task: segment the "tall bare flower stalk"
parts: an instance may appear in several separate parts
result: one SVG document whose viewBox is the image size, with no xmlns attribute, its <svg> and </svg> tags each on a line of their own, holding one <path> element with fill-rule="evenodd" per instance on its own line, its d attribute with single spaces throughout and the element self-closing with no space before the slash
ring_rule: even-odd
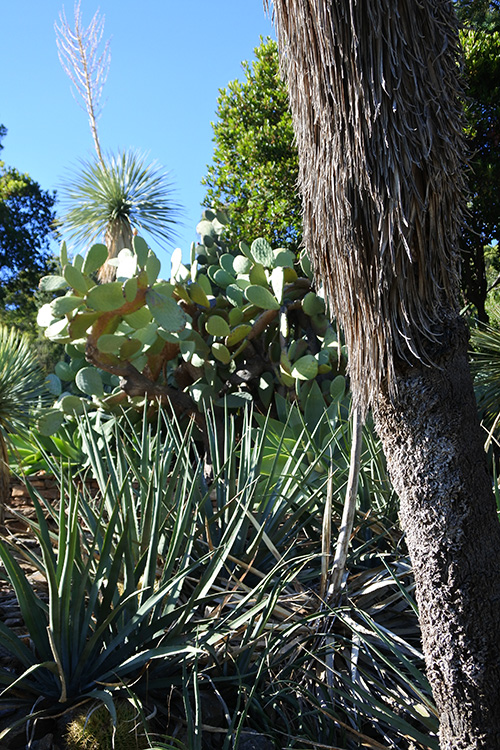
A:
<svg viewBox="0 0 500 750">
<path fill-rule="evenodd" d="M 101 49 L 101 42 L 103 37 L 105 17 L 96 12 L 87 28 L 83 28 L 80 8 L 81 0 L 77 1 L 74 8 L 74 30 L 67 21 L 64 6 L 59 16 L 59 25 L 55 23 L 56 37 L 59 59 L 64 70 L 72 82 L 77 95 L 84 102 L 79 104 L 87 113 L 96 151 L 100 162 L 104 167 L 104 162 L 98 135 L 97 122 L 102 110 L 101 103 L 102 92 L 107 79 L 111 59 L 110 40 L 107 40 Z"/>
</svg>

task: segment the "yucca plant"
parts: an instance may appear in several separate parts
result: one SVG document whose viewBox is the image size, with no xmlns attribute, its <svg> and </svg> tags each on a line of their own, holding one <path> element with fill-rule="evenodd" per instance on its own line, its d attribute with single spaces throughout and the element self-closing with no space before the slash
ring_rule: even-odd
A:
<svg viewBox="0 0 500 750">
<path fill-rule="evenodd" d="M 155 433 L 144 419 L 142 434 L 129 433 L 129 425 L 117 426 L 111 451 L 109 436 L 98 434 L 88 420 L 84 421 L 83 441 L 101 491 L 95 500 L 76 481 L 60 476 L 61 495 L 59 512 L 30 488 L 37 520 L 28 522 L 41 551 L 39 555 L 12 537 L 0 544 L 0 559 L 17 597 L 30 639 L 22 640 L 6 626 L 0 624 L 0 643 L 17 659 L 18 671 L 0 670 L 3 705 L 24 706 L 28 720 L 63 712 L 81 701 L 102 700 L 115 720 L 113 698 L 131 689 L 147 701 L 147 695 L 182 682 L 182 675 L 196 655 L 196 665 L 232 658 L 227 642 L 253 623 L 268 620 L 275 607 L 277 597 L 285 588 L 291 596 L 290 581 L 304 564 L 303 560 L 278 562 L 249 587 L 244 580 L 249 566 L 235 557 L 239 542 L 244 536 L 246 519 L 253 513 L 251 493 L 243 491 L 230 496 L 224 509 L 225 527 L 215 546 L 206 532 L 205 508 L 211 499 L 191 435 L 183 435 L 174 420 L 159 419 Z M 48 603 L 32 589 L 20 559 L 30 564 L 48 581 Z M 153 670 L 151 662 L 160 662 Z"/>
<path fill-rule="evenodd" d="M 81 162 L 81 169 L 70 174 L 63 187 L 63 213 L 61 218 L 64 229 L 73 239 L 82 244 L 93 242 L 102 237 L 108 250 L 108 260 L 116 257 L 123 248 L 132 248 L 133 230 L 140 229 L 160 241 L 169 241 L 174 237 L 173 225 L 178 221 L 179 207 L 172 198 L 172 188 L 167 175 L 155 162 L 148 162 L 146 156 L 137 152 L 127 150 L 114 155 L 98 156 Z M 102 282 L 114 279 L 115 267 L 105 264 L 98 275 Z"/>
<path fill-rule="evenodd" d="M 36 409 L 49 394 L 45 384 L 45 377 L 37 361 L 27 336 L 11 328 L 0 326 L 0 523 L 3 523 L 4 504 L 8 500 L 10 476 L 8 450 L 11 436 L 25 432 L 29 427 Z"/>
<path fill-rule="evenodd" d="M 79 0 L 75 4 L 74 29 L 70 25 L 63 10 L 55 27 L 60 61 L 83 103 L 87 113 L 96 153 L 95 158 L 81 162 L 81 169 L 70 176 L 63 188 L 63 203 L 67 207 L 61 218 L 64 229 L 77 241 L 92 242 L 102 235 L 108 251 L 108 259 L 116 258 L 122 248 L 132 248 L 133 228 L 140 228 L 161 240 L 172 240 L 172 226 L 177 220 L 179 209 L 173 200 L 171 186 L 166 173 L 154 162 L 148 163 L 145 156 L 129 150 L 113 155 L 104 155 L 98 134 L 97 121 L 100 114 L 100 100 L 110 64 L 110 44 L 109 39 L 102 48 L 101 43 L 104 27 L 104 17 L 96 11 L 87 29 L 82 22 Z M 99 274 L 100 281 L 113 281 L 116 268 L 105 263 Z"/>
<path fill-rule="evenodd" d="M 125 419 L 108 434 L 99 432 L 89 419 L 82 418 L 81 440 L 100 493 L 94 499 L 71 479 L 62 477 L 59 512 L 32 491 L 37 517 L 30 525 L 42 551 L 39 555 L 15 539 L 1 543 L 0 556 L 19 601 L 30 640 L 18 638 L 6 625 L 0 626 L 0 643 L 18 659 L 16 672 L 1 670 L 3 705 L 23 706 L 30 721 L 38 715 L 61 712 L 78 702 L 99 700 L 107 705 L 113 722 L 114 699 L 129 696 L 156 712 L 157 724 L 150 729 L 153 746 L 236 749 L 251 729 L 270 737 L 277 747 L 356 746 L 403 748 L 408 737 L 419 747 L 434 748 L 435 717 L 421 669 L 418 626 L 410 595 L 413 582 L 399 534 L 377 513 L 358 510 L 340 608 L 329 607 L 320 595 L 327 472 L 320 469 L 332 454 L 340 456 L 349 441 L 348 414 L 341 408 L 334 419 L 326 415 L 325 444 L 319 445 L 302 422 L 293 448 L 287 426 L 280 434 L 270 420 L 255 429 L 249 412 L 242 415 L 239 437 L 234 426 L 238 418 L 226 412 L 222 440 L 216 436 L 216 421 L 207 413 L 208 436 L 213 454 L 213 476 L 207 483 L 197 442 L 179 427 L 174 416 L 159 413 L 156 426 L 144 419 L 139 429 Z M 31 564 L 48 580 L 49 603 L 32 590 L 21 562 Z M 335 497 L 341 498 L 346 479 L 344 453 L 334 480 Z M 377 456 L 375 444 L 362 455 L 371 477 Z M 339 523 L 340 502 L 333 502 L 333 540 Z M 213 704 L 220 706 L 219 718 L 213 719 Z M 383 492 L 374 506 L 384 508 Z M 289 423 L 296 419 L 295 408 L 290 410 Z"/>
</svg>

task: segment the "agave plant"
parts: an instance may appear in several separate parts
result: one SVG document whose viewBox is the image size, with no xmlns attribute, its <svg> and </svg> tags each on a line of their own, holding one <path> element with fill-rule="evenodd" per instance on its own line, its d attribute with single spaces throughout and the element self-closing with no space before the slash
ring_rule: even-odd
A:
<svg viewBox="0 0 500 750">
<path fill-rule="evenodd" d="M 9 468 L 8 448 L 11 436 L 26 431 L 30 424 L 36 408 L 49 394 L 45 386 L 45 377 L 37 361 L 27 336 L 11 328 L 0 326 L 0 522 L 3 522 L 3 507 L 8 498 L 10 473 Z"/>
<path fill-rule="evenodd" d="M 81 162 L 81 169 L 70 176 L 63 187 L 63 205 L 66 209 L 62 216 L 62 222 L 69 235 L 80 243 L 92 242 L 103 236 L 108 250 L 108 259 L 116 258 L 123 248 L 132 248 L 133 230 L 139 228 L 160 241 L 171 240 L 174 234 L 172 227 L 178 219 L 179 207 L 171 197 L 172 189 L 166 173 L 154 162 L 149 163 L 144 155 L 131 151 L 123 151 L 116 155 L 100 156 Z M 115 272 L 113 266 L 105 264 L 98 275 L 101 281 L 113 280 Z"/>
</svg>

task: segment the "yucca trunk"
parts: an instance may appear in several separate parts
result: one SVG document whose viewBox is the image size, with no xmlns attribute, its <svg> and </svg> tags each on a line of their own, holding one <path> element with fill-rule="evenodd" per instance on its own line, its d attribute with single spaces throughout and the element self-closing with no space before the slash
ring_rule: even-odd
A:
<svg viewBox="0 0 500 750">
<path fill-rule="evenodd" d="M 300 163 L 300 183 L 304 204 L 304 241 L 331 308 L 344 329 L 349 349 L 350 371 L 354 403 L 363 410 L 372 407 L 390 471 L 401 502 L 401 519 L 415 573 L 424 651 L 430 680 L 440 716 L 441 749 L 500 748 L 500 530 L 488 475 L 467 360 L 467 333 L 459 315 L 459 264 L 458 245 L 464 199 L 464 141 L 459 99 L 458 35 L 452 0 L 274 0 L 280 58 L 288 82 Z"/>
<path fill-rule="evenodd" d="M 105 243 L 108 250 L 108 257 L 105 263 L 101 268 L 98 275 L 99 281 L 103 283 L 114 281 L 116 276 L 116 268 L 108 263 L 109 260 L 117 257 L 120 251 L 125 248 L 132 249 L 133 234 L 130 222 L 125 216 L 111 221 L 108 225 L 105 235 Z"/>
</svg>

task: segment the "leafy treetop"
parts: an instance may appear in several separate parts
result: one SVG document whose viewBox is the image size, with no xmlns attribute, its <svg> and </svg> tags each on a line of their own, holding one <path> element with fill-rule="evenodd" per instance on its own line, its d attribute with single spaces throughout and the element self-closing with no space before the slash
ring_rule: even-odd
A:
<svg viewBox="0 0 500 750">
<path fill-rule="evenodd" d="M 230 221 L 230 238 L 235 245 L 240 241 L 250 242 L 254 237 L 263 237 L 274 246 L 281 246 L 294 250 L 298 247 L 301 236 L 301 200 L 297 192 L 298 160 L 286 87 L 280 78 L 277 45 L 272 39 L 261 39 L 260 46 L 255 49 L 255 59 L 252 63 L 244 62 L 242 66 L 245 74 L 245 81 L 236 80 L 220 91 L 217 112 L 217 122 L 213 123 L 215 146 L 213 160 L 202 183 L 208 187 L 203 205 L 221 207 L 228 210 Z"/>
<path fill-rule="evenodd" d="M 49 245 L 55 219 L 54 207 L 55 195 L 42 189 L 28 174 L 24 174 L 0 161 L 0 317 L 1 321 L 31 332 L 35 326 L 37 307 L 35 296 L 40 276 L 50 273 L 54 268 Z M 7 133 L 5 127 L 0 126 L 0 139 Z"/>
</svg>

